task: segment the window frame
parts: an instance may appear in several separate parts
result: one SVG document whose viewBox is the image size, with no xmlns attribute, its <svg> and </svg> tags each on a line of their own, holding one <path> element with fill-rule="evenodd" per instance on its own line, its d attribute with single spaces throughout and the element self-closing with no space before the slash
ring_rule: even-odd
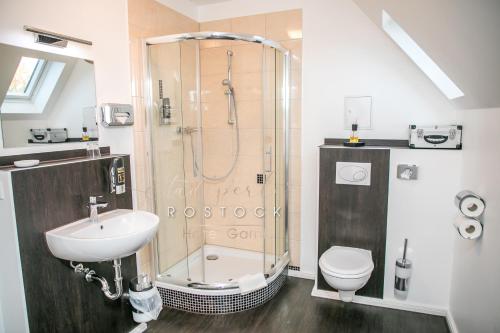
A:
<svg viewBox="0 0 500 333">
<path fill-rule="evenodd" d="M 47 60 L 43 59 L 37 58 L 38 60 L 29 80 L 24 93 L 20 94 L 11 94 L 10 95 L 8 91 L 5 98 L 12 101 L 17 100 L 31 100 L 41 80 L 46 67 L 47 67 Z"/>
</svg>

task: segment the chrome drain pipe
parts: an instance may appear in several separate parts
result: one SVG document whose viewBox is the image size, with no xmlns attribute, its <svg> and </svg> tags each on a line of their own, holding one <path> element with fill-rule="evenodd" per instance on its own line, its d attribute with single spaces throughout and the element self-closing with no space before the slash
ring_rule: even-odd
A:
<svg viewBox="0 0 500 333">
<path fill-rule="evenodd" d="M 105 278 L 101 276 L 97 275 L 95 271 L 87 267 L 84 267 L 82 263 L 76 264 L 76 265 L 70 260 L 70 265 L 76 273 L 85 274 L 84 277 L 87 282 L 91 282 L 95 281 L 99 282 L 101 286 L 101 290 L 108 299 L 115 300 L 119 299 L 123 293 L 123 288 L 122 283 L 123 279 L 121 273 L 121 259 L 114 259 L 113 264 L 115 275 L 114 279 L 115 285 L 115 293 L 111 292 L 109 284 Z"/>
</svg>

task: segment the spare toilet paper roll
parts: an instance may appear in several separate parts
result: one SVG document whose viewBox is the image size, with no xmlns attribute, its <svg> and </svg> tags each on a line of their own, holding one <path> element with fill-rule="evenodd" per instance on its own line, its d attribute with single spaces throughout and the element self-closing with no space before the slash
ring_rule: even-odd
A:
<svg viewBox="0 0 500 333">
<path fill-rule="evenodd" d="M 481 236 L 482 232 L 482 226 L 480 222 L 474 219 L 469 218 L 462 216 L 456 218 L 454 224 L 457 229 L 459 233 L 463 238 L 470 239 L 475 239 Z"/>
<path fill-rule="evenodd" d="M 457 206 L 464 215 L 471 218 L 475 218 L 481 216 L 483 213 L 485 208 L 485 204 L 483 200 L 477 195 L 470 191 L 462 191 L 456 195 L 455 202 Z"/>
</svg>

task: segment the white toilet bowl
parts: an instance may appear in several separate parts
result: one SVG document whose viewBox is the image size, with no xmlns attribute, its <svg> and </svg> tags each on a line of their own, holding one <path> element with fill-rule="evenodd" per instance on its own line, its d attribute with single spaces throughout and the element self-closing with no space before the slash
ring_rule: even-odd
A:
<svg viewBox="0 0 500 333">
<path fill-rule="evenodd" d="M 319 265 L 323 276 L 328 284 L 332 287 L 338 290 L 341 301 L 351 302 L 356 291 L 363 287 L 368 281 L 374 268 L 374 264 L 372 258 L 371 251 L 363 249 L 349 247 L 333 246 L 322 254 L 319 260 Z"/>
</svg>

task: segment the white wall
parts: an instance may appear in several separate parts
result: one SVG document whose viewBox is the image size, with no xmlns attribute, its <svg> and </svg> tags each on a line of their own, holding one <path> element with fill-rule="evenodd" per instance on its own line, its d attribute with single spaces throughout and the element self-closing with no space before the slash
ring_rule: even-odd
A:
<svg viewBox="0 0 500 333">
<path fill-rule="evenodd" d="M 84 124 L 84 116 L 83 112 L 84 108 L 95 107 L 96 99 L 94 72 L 94 66 L 84 61 L 78 60 L 75 64 L 70 76 L 65 84 L 64 88 L 54 105 L 48 122 L 53 127 L 61 128 L 62 127 L 67 127 L 69 137 L 74 138 L 81 137 L 83 122 Z"/>
<path fill-rule="evenodd" d="M 497 88 L 500 84 L 500 67 L 498 63 L 500 48 L 498 33 L 500 29 L 500 1 L 440 0 L 353 0 L 377 25 L 381 27 L 381 10 L 385 9 L 425 51 L 454 82 L 464 92 L 465 96 L 454 100 L 453 104 L 462 109 L 472 109 L 500 107 L 500 95 Z"/>
<path fill-rule="evenodd" d="M 500 139 L 500 133 L 498 129 L 500 122 L 500 108 L 494 109 L 468 110 L 459 112 L 465 130 L 463 157 L 463 174 L 461 180 L 461 188 L 472 190 L 484 198 L 486 202 L 486 208 L 483 221 L 484 225 L 483 236 L 476 241 L 469 241 L 456 237 L 454 255 L 450 304 L 450 310 L 460 333 L 487 333 L 500 332 L 500 293 L 498 285 L 500 278 L 500 185 L 500 175 L 497 171 L 500 163 L 500 154 L 498 146 Z"/>
<path fill-rule="evenodd" d="M 75 2 L 62 0 L 47 0 L 43 1 L 29 0 L 17 0 L 15 1 L 1 1 L 0 6 L 0 43 L 3 43 L 55 53 L 70 55 L 76 57 L 90 59 L 95 61 L 96 93 L 98 105 L 105 102 L 131 103 L 127 11 L 127 0 L 104 1 L 92 0 Z M 86 46 L 73 43 L 69 43 L 68 48 L 62 49 L 35 44 L 31 33 L 23 31 L 23 25 L 28 25 L 93 41 L 94 46 Z M 108 129 L 100 127 L 99 132 L 101 145 L 110 145 L 113 152 L 122 153 L 133 153 L 133 135 L 132 128 Z M 41 150 L 50 150 L 71 149 L 77 147 L 82 147 L 82 144 L 62 144 L 48 147 L 0 149 L 0 155 L 4 155 Z"/>
<path fill-rule="evenodd" d="M 395 301 L 393 290 L 394 284 L 395 260 L 403 256 L 403 246 L 404 238 L 408 238 L 408 258 L 412 261 L 413 269 L 408 298 L 404 303 L 410 303 L 414 305 L 431 307 L 442 310 L 444 314 L 448 308 L 454 239 L 456 232 L 451 224 L 457 212 L 453 198 L 460 190 L 459 184 L 462 156 L 461 151 L 439 150 L 429 150 L 391 149 L 387 229 L 385 282 L 384 287 L 384 299 Z M 397 179 L 397 164 L 414 164 L 418 166 L 418 181 L 408 181 Z"/>
<path fill-rule="evenodd" d="M 456 113 L 450 103 L 398 47 L 350 0 L 314 0 L 274 1 L 256 0 L 249 3 L 243 0 L 235 0 L 218 4 L 199 7 L 199 17 L 201 21 L 213 20 L 295 8 L 303 8 L 303 38 L 302 161 L 301 270 L 313 274 L 316 270 L 316 237 L 318 174 L 317 155 L 319 146 L 326 137 L 345 137 L 349 133 L 343 129 L 343 108 L 344 96 L 361 95 L 373 95 L 373 130 L 360 132 L 363 138 L 407 139 L 408 124 L 447 124 L 456 122 Z M 392 297 L 393 261 L 405 235 L 410 239 L 418 269 L 409 301 L 437 308 L 447 307 L 449 289 L 442 285 L 435 285 L 423 280 L 431 278 L 430 272 L 423 270 L 437 267 L 439 277 L 447 278 L 451 275 L 449 264 L 438 266 L 444 261 L 451 262 L 451 236 L 453 231 L 446 226 L 451 210 L 449 203 L 453 197 L 456 186 L 439 190 L 435 202 L 425 209 L 419 209 L 423 197 L 435 188 L 432 180 L 438 180 L 443 184 L 452 185 L 458 176 L 460 152 L 425 152 L 407 151 L 393 154 L 392 169 L 396 160 L 419 164 L 424 173 L 420 181 L 405 185 L 396 182 L 391 175 L 388 229 L 386 280 L 386 297 Z M 434 236 L 418 228 L 422 220 L 429 226 L 439 225 Z M 428 247 L 428 239 L 433 244 L 445 247 L 438 257 Z M 439 158 L 442 167 L 453 172 L 441 173 L 435 166 L 435 158 Z M 408 194 L 412 199 L 402 203 L 399 199 Z M 410 217 L 405 216 L 404 211 L 411 211 L 415 214 Z M 414 188 L 412 193 L 407 193 L 408 188 Z"/>
<path fill-rule="evenodd" d="M 25 291 L 23 287 L 23 280 L 19 246 L 17 239 L 17 232 L 15 214 L 13 203 L 14 199 L 10 172 L 0 172 L 0 210 L 1 214 L 0 223 L 0 240 L 3 262 L 0 266 L 0 311 L 2 311 L 0 317 L 3 321 L 0 326 L 0 333 L 20 332 L 19 333 L 29 332 L 26 303 L 25 300 Z"/>
</svg>

